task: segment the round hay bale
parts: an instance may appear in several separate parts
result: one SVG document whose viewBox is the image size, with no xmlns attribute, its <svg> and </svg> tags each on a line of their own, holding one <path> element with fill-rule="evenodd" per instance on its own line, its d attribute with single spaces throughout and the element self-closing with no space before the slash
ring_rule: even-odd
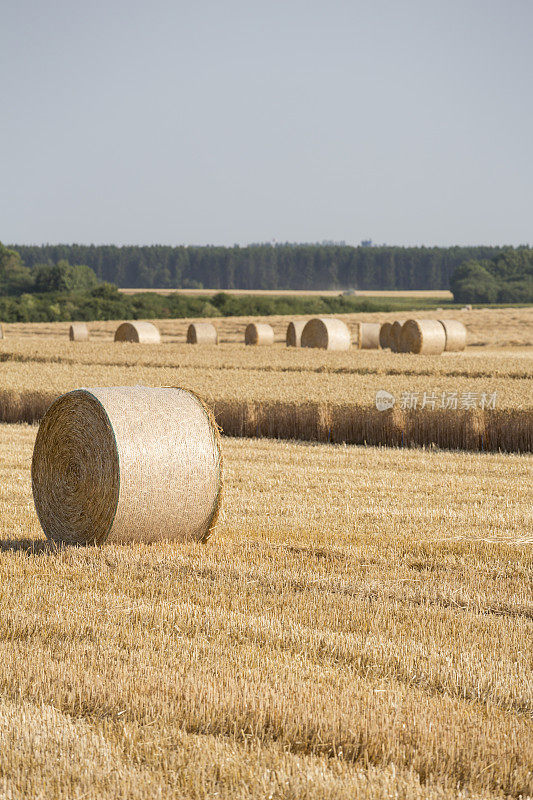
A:
<svg viewBox="0 0 533 800">
<path fill-rule="evenodd" d="M 154 388 L 135 386 L 75 390 L 58 398 L 48 409 L 39 427 L 32 460 L 32 490 L 37 513 L 46 537 L 58 543 L 71 544 L 168 540 L 205 541 L 214 527 L 221 500 L 222 473 L 219 434 L 213 416 L 195 394 L 178 388 Z"/>
<path fill-rule="evenodd" d="M 392 324 L 389 335 L 390 347 L 393 352 L 401 352 L 401 333 L 405 320 L 398 320 L 393 323 Z"/>
<path fill-rule="evenodd" d="M 142 343 L 160 343 L 160 334 L 158 329 L 153 323 L 142 321 L 136 321 L 134 322 L 125 322 L 120 325 L 115 332 L 114 341 Z"/>
<path fill-rule="evenodd" d="M 351 344 L 351 339 L 350 332 L 347 326 L 343 321 L 332 318 L 315 318 L 308 321 L 303 330 L 301 338 L 301 347 L 308 347 L 344 351 L 349 349 Z"/>
<path fill-rule="evenodd" d="M 380 337 L 381 323 L 361 322 L 358 325 L 358 349 L 380 349 Z"/>
<path fill-rule="evenodd" d="M 411 319 L 406 321 L 402 328 L 400 340 L 400 347 L 402 352 L 427 355 L 434 354 L 441 354 L 444 350 L 446 338 L 444 328 L 438 320 L 417 320 Z"/>
<path fill-rule="evenodd" d="M 75 322 L 70 325 L 69 332 L 69 339 L 72 341 L 87 341 L 89 338 L 89 333 L 88 328 L 85 322 Z"/>
<path fill-rule="evenodd" d="M 286 345 L 292 347 L 301 347 L 301 335 L 306 324 L 306 320 L 295 320 L 290 322 L 289 322 L 286 333 Z"/>
<path fill-rule="evenodd" d="M 245 345 L 272 345 L 274 342 L 274 330 L 269 324 L 261 323 L 249 323 L 245 330 Z"/>
<path fill-rule="evenodd" d="M 439 320 L 445 331 L 445 351 L 450 352 L 455 352 L 464 351 L 466 347 L 466 329 L 463 323 L 455 320 Z"/>
<path fill-rule="evenodd" d="M 472 305 L 470 304 L 468 304 L 463 307 L 462 307 L 461 311 L 465 312 L 468 311 L 472 311 Z"/>
<path fill-rule="evenodd" d="M 0 339 L 3 339 L 4 337 L 4 333 L 2 324 L 0 322 Z"/>
<path fill-rule="evenodd" d="M 198 322 L 196 323 L 192 323 L 188 326 L 187 335 L 187 343 L 194 344 L 218 344 L 218 334 L 217 330 L 213 324 L 209 322 Z"/>
<path fill-rule="evenodd" d="M 392 327 L 392 323 L 386 322 L 381 325 L 380 329 L 379 338 L 380 347 L 383 349 L 390 348 L 391 346 L 390 336 Z"/>
</svg>

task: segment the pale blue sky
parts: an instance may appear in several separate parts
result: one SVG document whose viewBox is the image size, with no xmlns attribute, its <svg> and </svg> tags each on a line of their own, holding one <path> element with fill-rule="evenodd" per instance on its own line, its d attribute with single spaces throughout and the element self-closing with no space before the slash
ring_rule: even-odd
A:
<svg viewBox="0 0 533 800">
<path fill-rule="evenodd" d="M 372 240 L 390 244 L 515 244 L 533 242 L 533 4 L 532 0 L 328 0 L 193 0 L 90 0 L 3 0 L 1 15 L 0 79 L 1 115 L 0 241 L 15 243 L 39 243 L 226 244 L 270 241 Z"/>
</svg>

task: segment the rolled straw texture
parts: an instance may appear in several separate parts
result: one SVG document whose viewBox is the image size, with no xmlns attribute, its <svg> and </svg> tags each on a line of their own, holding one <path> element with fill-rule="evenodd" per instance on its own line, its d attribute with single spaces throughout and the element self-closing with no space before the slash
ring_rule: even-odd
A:
<svg viewBox="0 0 533 800">
<path fill-rule="evenodd" d="M 466 329 L 463 323 L 456 320 L 440 320 L 441 325 L 444 327 L 445 335 L 445 351 L 452 352 L 457 352 L 465 350 L 466 346 Z"/>
<path fill-rule="evenodd" d="M 199 322 L 197 323 L 192 323 L 188 326 L 187 335 L 187 343 L 196 344 L 218 344 L 218 334 L 217 330 L 213 324 L 209 322 Z"/>
<path fill-rule="evenodd" d="M 400 340 L 400 348 L 402 352 L 428 355 L 435 354 L 441 354 L 444 350 L 446 338 L 444 328 L 438 320 L 416 320 L 412 319 L 406 321 L 402 328 Z"/>
<path fill-rule="evenodd" d="M 89 332 L 86 323 L 82 322 L 75 322 L 70 325 L 69 332 L 69 337 L 71 341 L 87 341 L 89 338 Z"/>
<path fill-rule="evenodd" d="M 274 330 L 269 324 L 261 323 L 249 323 L 245 330 L 245 344 L 250 345 L 272 345 L 274 342 Z"/>
<path fill-rule="evenodd" d="M 74 544 L 167 540 L 206 541 L 214 525 L 221 501 L 222 473 L 219 433 L 211 413 L 194 393 L 176 388 L 153 388 L 134 386 L 75 390 L 58 398 L 49 408 L 39 427 L 32 460 L 32 491 L 38 516 L 46 536 L 57 543 Z"/>
<path fill-rule="evenodd" d="M 114 341 L 142 343 L 160 343 L 160 335 L 159 331 L 155 325 L 149 322 L 139 321 L 133 322 L 125 322 L 120 325 L 115 332 Z"/>
<path fill-rule="evenodd" d="M 381 323 L 368 323 L 360 322 L 358 325 L 358 349 L 380 349 L 380 339 Z"/>
<path fill-rule="evenodd" d="M 306 324 L 306 320 L 294 320 L 289 323 L 286 332 L 286 345 L 292 347 L 301 347 L 301 335 Z"/>
<path fill-rule="evenodd" d="M 351 339 L 350 332 L 347 326 L 343 321 L 332 318 L 314 318 L 306 323 L 301 336 L 301 347 L 308 347 L 342 351 L 349 350 L 351 343 Z"/>
<path fill-rule="evenodd" d="M 393 352 L 401 352 L 401 334 L 402 330 L 405 320 L 397 320 L 392 324 L 389 337 L 390 347 Z"/>
<path fill-rule="evenodd" d="M 381 325 L 379 337 L 379 342 L 382 349 L 390 348 L 391 344 L 390 337 L 392 326 L 391 322 L 386 322 Z"/>
</svg>

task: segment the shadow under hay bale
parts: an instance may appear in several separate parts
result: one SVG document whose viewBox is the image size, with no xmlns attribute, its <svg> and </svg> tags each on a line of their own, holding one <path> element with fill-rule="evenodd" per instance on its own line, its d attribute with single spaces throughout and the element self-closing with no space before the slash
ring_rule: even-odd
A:
<svg viewBox="0 0 533 800">
<path fill-rule="evenodd" d="M 400 350 L 405 353 L 419 354 L 424 355 L 436 355 L 440 354 L 444 351 L 446 339 L 446 335 L 443 325 L 437 320 L 417 320 L 411 319 L 406 321 L 402 328 L 400 339 Z"/>
<path fill-rule="evenodd" d="M 286 346 L 291 347 L 301 347 L 301 335 L 306 324 L 306 320 L 295 320 L 290 322 L 289 322 L 286 333 Z"/>
<path fill-rule="evenodd" d="M 114 341 L 119 342 L 129 342 L 147 344 L 154 343 L 160 343 L 160 334 L 158 329 L 153 323 L 141 321 L 125 322 L 120 325 L 115 332 Z"/>
<path fill-rule="evenodd" d="M 339 351 L 345 351 L 349 349 L 351 344 L 351 339 L 350 332 L 346 324 L 341 320 L 330 318 L 314 318 L 307 322 L 302 332 L 301 339 L 301 347 L 318 348 Z"/>
<path fill-rule="evenodd" d="M 445 352 L 457 352 L 464 351 L 466 347 L 466 329 L 463 323 L 455 320 L 439 320 L 445 331 Z"/>
<path fill-rule="evenodd" d="M 71 544 L 167 540 L 205 541 L 213 529 L 220 505 L 222 481 L 219 433 L 211 413 L 195 394 L 178 388 L 153 388 L 134 386 L 75 390 L 58 398 L 48 410 L 39 427 L 32 462 L 32 488 L 36 510 L 46 537 L 58 543 Z"/>
<path fill-rule="evenodd" d="M 251 323 L 246 326 L 245 333 L 245 345 L 272 345 L 274 342 L 274 330 L 269 324 L 263 323 Z"/>
<path fill-rule="evenodd" d="M 217 330 L 213 324 L 209 322 L 199 322 L 195 323 L 192 323 L 188 326 L 186 342 L 190 344 L 218 344 L 218 334 Z"/>
<path fill-rule="evenodd" d="M 69 332 L 69 339 L 72 341 L 89 341 L 89 331 L 86 323 L 82 322 L 75 322 L 70 325 Z"/>
<path fill-rule="evenodd" d="M 380 340 L 381 324 L 369 322 L 370 323 L 360 322 L 358 325 L 358 349 L 380 349 Z"/>
</svg>

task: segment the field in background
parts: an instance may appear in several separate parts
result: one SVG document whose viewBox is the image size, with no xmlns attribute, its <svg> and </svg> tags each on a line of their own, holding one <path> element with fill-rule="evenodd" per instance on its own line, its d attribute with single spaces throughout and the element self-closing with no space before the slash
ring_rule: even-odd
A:
<svg viewBox="0 0 533 800">
<path fill-rule="evenodd" d="M 330 315 L 342 319 L 347 323 L 355 339 L 357 323 L 363 321 L 393 321 L 399 318 L 458 319 L 466 325 L 468 334 L 467 344 L 471 347 L 490 349 L 533 347 L 533 307 L 525 308 L 491 309 L 476 309 L 472 311 L 446 310 L 439 312 L 435 310 L 404 312 L 399 317 L 397 312 L 373 312 Z M 284 342 L 287 324 L 290 320 L 310 318 L 301 315 L 279 316 L 216 317 L 210 320 L 216 325 L 223 343 L 244 342 L 244 327 L 251 321 L 268 323 L 274 327 L 277 342 Z M 66 322 L 42 323 L 4 323 L 5 336 L 57 337 L 63 338 L 67 335 L 70 323 Z M 192 321 L 206 321 L 192 319 L 173 319 L 151 320 L 160 329 L 164 342 L 185 342 L 188 324 Z M 121 320 L 107 321 L 92 321 L 88 323 L 92 337 L 110 340 Z"/>
<path fill-rule="evenodd" d="M 35 428 L 0 425 L 0 613 L 2 669 L 0 673 L 0 784 L 5 797 L 78 798 L 279 798 L 338 799 L 398 797 L 441 800 L 463 797 L 524 797 L 533 795 L 532 581 L 533 577 L 531 460 L 529 456 L 426 452 L 225 439 L 225 505 L 216 533 L 207 545 L 138 545 L 56 551 L 43 541 L 31 501 L 29 468 Z"/>
<path fill-rule="evenodd" d="M 90 322 L 92 342 L 71 344 L 67 339 L 68 323 L 6 325 L 6 338 L 0 342 L 0 419 L 9 422 L 38 420 L 55 395 L 85 385 L 178 385 L 199 392 L 214 408 L 219 422 L 228 435 L 291 438 L 324 441 L 396 445 L 430 445 L 477 450 L 530 451 L 533 447 L 533 310 L 467 311 L 463 317 L 468 327 L 469 349 L 464 353 L 427 357 L 352 349 L 344 353 L 286 348 L 282 342 L 288 318 L 274 318 L 277 343 L 271 347 L 245 347 L 241 342 L 247 319 L 215 319 L 223 343 L 217 347 L 184 345 L 188 321 L 167 320 L 159 323 L 163 338 L 161 346 L 114 343 L 112 338 L 117 322 Z M 392 392 L 397 400 L 394 412 L 381 413 L 374 408 L 377 390 Z M 379 319 L 388 315 L 359 315 L 346 318 L 354 334 L 360 317 Z M 457 409 L 443 409 L 444 399 L 456 393 Z M 480 404 L 489 402 L 493 396 L 495 408 L 479 409 Z"/>
<path fill-rule="evenodd" d="M 231 295 L 243 296 L 244 295 L 258 296 L 299 297 L 334 297 L 343 295 L 342 290 L 241 290 L 234 289 L 228 290 L 198 289 L 153 289 L 131 288 L 122 288 L 118 291 L 127 294 L 135 294 L 145 292 L 167 295 L 175 293 L 192 296 L 211 296 L 221 291 Z M 448 290 L 357 290 L 356 296 L 361 297 L 392 298 L 405 298 L 422 299 L 427 298 L 449 300 L 453 300 L 453 294 Z"/>
</svg>

